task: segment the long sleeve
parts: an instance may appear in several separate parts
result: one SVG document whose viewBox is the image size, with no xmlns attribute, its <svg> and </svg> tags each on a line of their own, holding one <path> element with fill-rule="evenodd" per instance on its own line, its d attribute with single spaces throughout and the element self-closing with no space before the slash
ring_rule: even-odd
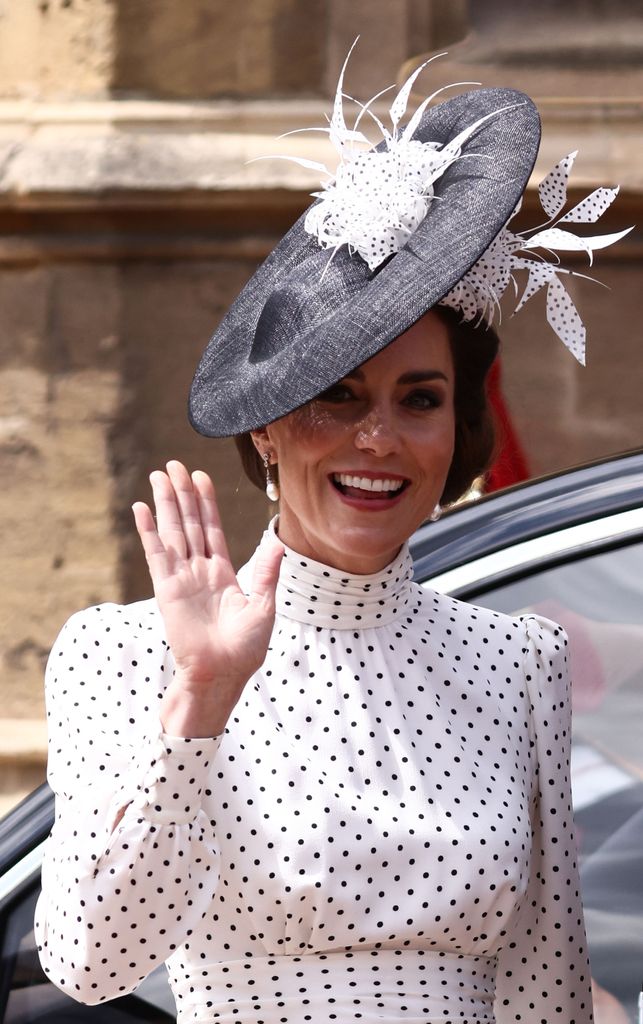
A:
<svg viewBox="0 0 643 1024">
<path fill-rule="evenodd" d="M 535 1024 L 588 1024 L 592 1019 L 591 985 L 580 892 L 571 801 L 570 767 L 571 710 L 567 655 L 567 638 L 562 628 L 546 620 L 532 615 L 524 620 L 527 635 L 525 647 L 525 679 L 531 707 L 531 758 L 535 758 L 534 791 L 532 795 L 532 845 L 528 886 L 520 910 L 499 958 L 495 1008 L 497 1024 Z"/>
<path fill-rule="evenodd" d="M 75 614 L 65 625 L 51 653 L 46 674 L 46 694 L 49 736 L 48 778 L 56 797 L 55 823 L 45 853 L 35 927 L 42 966 L 52 982 L 80 1001 L 93 1004 L 128 992 L 185 941 L 210 907 L 218 880 L 218 855 L 212 829 L 200 804 L 219 740 L 172 738 L 162 734 L 157 707 L 172 672 L 172 660 L 153 601 L 127 607 L 104 605 Z"/>
</svg>

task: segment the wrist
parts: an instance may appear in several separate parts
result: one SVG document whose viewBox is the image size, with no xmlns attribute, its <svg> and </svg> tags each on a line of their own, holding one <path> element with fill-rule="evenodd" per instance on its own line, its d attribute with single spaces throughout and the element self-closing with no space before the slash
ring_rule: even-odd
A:
<svg viewBox="0 0 643 1024">
<path fill-rule="evenodd" d="M 161 724 L 165 733 L 172 736 L 202 738 L 214 737 L 223 733 L 231 712 L 243 688 L 243 684 L 222 684 L 218 682 L 201 680 L 197 682 L 177 672 L 173 678 L 162 699 L 159 711 Z"/>
</svg>

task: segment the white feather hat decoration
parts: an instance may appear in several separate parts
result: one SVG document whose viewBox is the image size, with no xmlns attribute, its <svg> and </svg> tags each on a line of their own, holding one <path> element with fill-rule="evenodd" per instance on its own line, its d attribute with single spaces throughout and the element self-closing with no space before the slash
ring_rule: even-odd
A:
<svg viewBox="0 0 643 1024">
<path fill-rule="evenodd" d="M 502 297 L 511 282 L 517 295 L 518 287 L 514 275 L 515 271 L 526 271 L 528 275 L 526 284 L 513 312 L 518 313 L 528 300 L 543 287 L 547 288 L 547 320 L 561 341 L 581 364 L 585 364 L 586 329 L 570 296 L 561 279 L 563 275 L 587 277 L 562 267 L 556 253 L 564 251 L 585 251 L 592 265 L 593 252 L 617 242 L 631 231 L 631 227 L 619 232 L 592 236 L 580 236 L 558 225 L 576 223 L 595 223 L 609 207 L 618 194 L 619 188 L 598 188 L 566 213 L 559 217 L 566 203 L 568 180 L 577 151 L 563 158 L 543 179 L 538 188 L 540 202 L 548 221 L 537 228 L 513 232 L 509 225 L 521 207 L 519 203 L 511 218 L 476 263 L 439 303 L 461 311 L 465 320 L 471 320 L 478 316 L 492 323 Z M 533 252 L 538 248 L 554 259 Z"/>
<path fill-rule="evenodd" d="M 311 194 L 319 201 L 309 209 L 304 222 L 305 230 L 315 237 L 321 247 L 336 251 L 343 245 L 363 258 L 372 272 L 403 247 L 425 218 L 434 198 L 434 184 L 450 166 L 463 157 L 462 146 L 485 121 L 506 111 L 506 107 L 479 119 L 446 144 L 414 140 L 413 136 L 429 103 L 444 89 L 479 83 L 451 83 L 423 100 L 404 127 L 400 127 L 416 77 L 438 54 L 418 67 L 400 88 L 389 110 L 390 130 L 370 108 L 387 89 L 362 104 L 352 129 L 345 122 L 343 80 L 356 39 L 343 65 L 337 85 L 332 117 L 328 127 L 307 130 L 327 132 L 339 156 L 339 164 L 333 172 L 321 163 L 289 156 L 281 157 L 325 174 L 322 190 Z M 501 299 L 510 283 L 518 295 L 516 271 L 527 271 L 527 282 L 513 312 L 517 313 L 538 290 L 547 287 L 547 320 L 559 338 L 582 365 L 585 361 L 585 327 L 562 280 L 563 275 L 586 276 L 561 267 L 557 251 L 586 251 L 591 265 L 594 251 L 619 241 L 632 229 L 584 238 L 558 225 L 577 223 L 595 223 L 616 198 L 619 188 L 598 188 L 562 217 L 558 217 L 566 202 L 568 181 L 576 151 L 563 158 L 547 175 L 538 187 L 540 201 L 548 222 L 534 229 L 514 233 L 509 226 L 521 203 L 479 260 L 438 303 L 460 310 L 465 320 L 480 318 L 492 323 Z M 383 142 L 373 150 L 359 126 L 364 114 L 375 120 Z"/>
<path fill-rule="evenodd" d="M 392 128 L 387 128 L 371 109 L 376 100 L 393 87 L 388 87 L 363 104 L 353 100 L 360 108 L 352 128 L 347 128 L 344 112 L 344 99 L 353 99 L 343 92 L 344 76 L 356 39 L 345 60 L 338 80 L 332 116 L 328 127 L 299 129 L 287 134 L 295 134 L 300 131 L 319 131 L 327 133 L 339 156 L 339 163 L 333 172 L 323 164 L 294 156 L 263 157 L 259 159 L 285 159 L 326 175 L 321 191 L 312 194 L 318 201 L 309 209 L 304 224 L 305 230 L 316 238 L 321 247 L 335 251 L 343 245 L 364 259 L 370 270 L 375 270 L 389 257 L 400 250 L 423 221 L 434 198 L 434 184 L 454 162 L 461 158 L 463 145 L 488 120 L 503 112 L 504 108 L 478 119 L 444 145 L 413 139 L 427 107 L 439 93 L 456 86 L 480 84 L 467 82 L 452 83 L 439 89 L 421 102 L 404 128 L 400 124 L 405 115 L 412 87 L 425 67 L 442 54 L 435 55 L 416 69 L 400 88 L 388 112 Z M 382 144 L 375 149 L 358 126 L 366 114 L 374 121 L 382 136 Z"/>
</svg>

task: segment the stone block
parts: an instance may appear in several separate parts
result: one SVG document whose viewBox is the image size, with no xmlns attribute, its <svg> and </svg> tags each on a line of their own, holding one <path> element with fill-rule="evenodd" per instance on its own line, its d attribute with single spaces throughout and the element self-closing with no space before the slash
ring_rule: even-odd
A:
<svg viewBox="0 0 643 1024">
<path fill-rule="evenodd" d="M 243 5 L 211 0 L 156 0 L 152 8 L 146 0 L 128 0 L 118 4 L 113 88 L 169 97 L 256 96 L 319 93 L 322 86 L 324 52 L 325 6 L 322 0 L 248 0 Z"/>
<path fill-rule="evenodd" d="M 20 0 L 3 4 L 0 20 L 0 96 L 23 98 L 68 98 L 76 96 L 101 96 L 106 94 L 110 86 L 113 60 L 113 25 L 115 0 L 93 0 L 89 3 L 78 0 Z"/>
<path fill-rule="evenodd" d="M 3 589 L 0 635 L 0 703 L 6 716 L 35 717 L 42 713 L 42 673 L 48 650 L 64 619 L 77 608 L 119 596 L 119 549 L 109 518 L 114 486 L 110 461 L 109 434 L 121 402 L 118 377 L 111 371 L 81 370 L 52 375 L 32 367 L 9 367 L 0 372 L 0 471 L 3 480 L 12 482 L 0 491 L 0 515 L 3 537 L 3 571 L 12 586 Z"/>
<path fill-rule="evenodd" d="M 45 772 L 47 745 L 46 724 L 42 718 L 12 718 L 0 717 L 0 817 L 44 780 Z"/>
<path fill-rule="evenodd" d="M 39 367 L 43 370 L 47 358 L 46 343 L 50 275 L 42 267 L 32 268 L 4 268 L 0 276 L 0 367 Z"/>
<path fill-rule="evenodd" d="M 244 479 L 232 442 L 203 438 L 190 427 L 186 414 L 189 385 L 198 360 L 208 338 L 255 267 L 239 259 L 212 263 L 141 265 L 133 267 L 123 281 L 122 331 L 126 377 L 132 389 L 129 409 L 124 409 L 112 437 L 113 449 L 124 443 L 136 451 L 136 467 L 125 487 L 127 499 L 122 501 L 118 521 L 123 552 L 122 585 L 127 600 L 149 595 L 150 585 L 146 567 L 131 521 L 130 505 L 134 499 L 149 500 L 148 474 L 171 458 L 183 460 L 190 469 L 201 468 L 212 474 L 218 494 L 232 558 L 237 566 L 248 558 L 267 520 L 268 508 L 264 496 Z"/>
</svg>

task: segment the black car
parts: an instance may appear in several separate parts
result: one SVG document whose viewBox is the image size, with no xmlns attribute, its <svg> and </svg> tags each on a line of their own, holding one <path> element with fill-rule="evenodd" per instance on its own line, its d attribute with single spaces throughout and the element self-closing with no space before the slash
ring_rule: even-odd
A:
<svg viewBox="0 0 643 1024">
<path fill-rule="evenodd" d="M 461 507 L 416 532 L 411 545 L 418 581 L 454 596 L 505 612 L 535 611 L 561 622 L 569 634 L 574 684 L 574 724 L 572 776 L 584 898 L 593 974 L 605 1003 L 633 1019 L 643 971 L 643 631 L 643 451 L 598 463 L 521 486 Z M 41 971 L 35 949 L 32 922 L 39 884 L 42 845 L 53 822 L 53 797 L 44 785 L 0 822 L 0 1023 L 14 1024 L 73 1024 L 86 1021 L 118 1024 L 144 1020 L 165 1024 L 174 1020 L 174 1004 L 162 967 L 149 977 L 135 993 L 101 1006 L 78 1005 L 50 984 Z"/>
</svg>

